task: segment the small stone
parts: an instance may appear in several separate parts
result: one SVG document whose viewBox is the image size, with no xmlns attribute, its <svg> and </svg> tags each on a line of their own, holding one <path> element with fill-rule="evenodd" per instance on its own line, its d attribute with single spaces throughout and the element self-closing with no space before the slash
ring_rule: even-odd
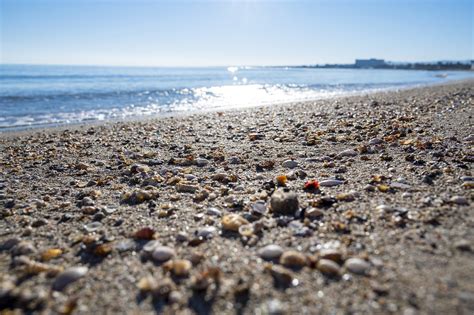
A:
<svg viewBox="0 0 474 315">
<path fill-rule="evenodd" d="M 347 259 L 344 265 L 347 270 L 353 273 L 361 275 L 367 274 L 366 273 L 370 267 L 370 264 L 366 261 L 362 259 L 358 258 L 351 258 Z"/>
<path fill-rule="evenodd" d="M 306 266 L 307 262 L 306 256 L 303 254 L 299 252 L 295 251 L 286 251 L 288 252 L 284 252 L 280 258 L 280 264 L 290 268 L 301 268 L 305 266 Z"/>
<path fill-rule="evenodd" d="M 61 291 L 64 289 L 70 284 L 78 280 L 86 275 L 88 271 L 88 268 L 83 266 L 78 266 L 80 267 L 72 267 L 59 274 L 54 281 L 52 289 L 56 291 Z"/>
<path fill-rule="evenodd" d="M 259 200 L 261 201 L 256 201 L 256 202 L 250 205 L 250 210 L 251 214 L 258 216 L 264 216 L 267 210 L 267 205 L 265 201 L 263 201 Z"/>
<path fill-rule="evenodd" d="M 174 249 L 171 248 L 166 246 L 160 246 L 156 247 L 152 254 L 152 258 L 156 261 L 159 262 L 163 262 L 168 260 L 175 256 L 176 253 L 175 253 Z"/>
<path fill-rule="evenodd" d="M 467 199 L 465 197 L 461 196 L 453 196 L 450 200 L 450 202 L 459 205 L 468 205 L 469 203 Z"/>
<path fill-rule="evenodd" d="M 148 242 L 143 246 L 143 251 L 150 254 L 154 252 L 155 249 L 161 245 L 159 241 L 157 240 L 152 240 Z"/>
<path fill-rule="evenodd" d="M 375 145 L 379 144 L 383 142 L 381 139 L 377 138 L 373 138 L 369 140 L 368 144 L 371 145 Z"/>
<path fill-rule="evenodd" d="M 346 149 L 348 150 L 345 150 L 339 153 L 339 156 L 342 157 L 353 157 L 358 155 L 358 152 L 354 150 L 350 149 Z"/>
<path fill-rule="evenodd" d="M 177 184 L 176 183 L 176 188 L 177 192 L 186 193 L 194 193 L 200 188 L 196 185 L 193 185 L 185 182 L 181 182 Z"/>
<path fill-rule="evenodd" d="M 297 162 L 293 160 L 287 160 L 283 162 L 282 165 L 284 167 L 292 169 L 297 167 L 299 165 L 298 162 Z"/>
<path fill-rule="evenodd" d="M 9 250 L 13 248 L 15 246 L 21 242 L 21 239 L 17 237 L 13 237 L 8 239 L 7 239 L 1 243 L 0 247 L 0 251 Z"/>
<path fill-rule="evenodd" d="M 325 259 L 320 259 L 317 264 L 317 269 L 324 274 L 328 276 L 339 276 L 341 271 L 340 272 L 340 268 L 338 264 L 331 260 Z"/>
<path fill-rule="evenodd" d="M 180 260 L 175 260 L 172 262 L 172 266 L 171 270 L 174 275 L 178 277 L 187 277 L 192 267 L 192 263 L 188 260 L 182 259 L 178 259 Z"/>
<path fill-rule="evenodd" d="M 229 164 L 240 164 L 241 162 L 240 158 L 235 156 L 233 156 L 229 158 L 228 161 Z"/>
<path fill-rule="evenodd" d="M 203 167 L 209 164 L 209 160 L 202 158 L 197 158 L 195 161 L 197 166 L 199 167 Z"/>
<path fill-rule="evenodd" d="M 317 220 L 323 217 L 324 216 L 324 212 L 319 209 L 315 208 L 310 208 L 306 210 L 304 214 L 305 216 L 305 218 L 307 218 L 310 220 Z"/>
<path fill-rule="evenodd" d="M 454 244 L 456 249 L 463 251 L 471 251 L 471 245 L 469 241 L 465 240 L 459 240 Z"/>
<path fill-rule="evenodd" d="M 464 142 L 474 142 L 474 134 L 472 134 L 468 136 L 463 139 Z"/>
<path fill-rule="evenodd" d="M 237 232 L 239 231 L 240 226 L 247 224 L 249 224 L 249 222 L 245 219 L 239 215 L 235 214 L 227 214 L 229 215 L 225 215 L 221 221 L 222 227 L 225 230 Z"/>
<path fill-rule="evenodd" d="M 120 252 L 126 252 L 135 249 L 136 243 L 131 240 L 127 239 L 119 242 L 115 245 L 115 249 Z"/>
<path fill-rule="evenodd" d="M 295 277 L 294 276 L 292 272 L 286 268 L 283 267 L 278 265 L 275 265 L 270 267 L 270 272 L 274 280 L 276 286 L 284 287 L 288 287 L 292 285 L 293 285 Z"/>
<path fill-rule="evenodd" d="M 222 212 L 219 209 L 212 207 L 207 209 L 206 214 L 213 216 L 218 216 L 218 217 L 222 216 Z"/>
<path fill-rule="evenodd" d="M 333 261 L 337 263 L 343 262 L 342 261 L 342 252 L 337 249 L 332 248 L 328 248 L 326 249 L 322 249 L 319 254 L 319 256 L 321 259 L 325 259 Z"/>
<path fill-rule="evenodd" d="M 212 226 L 206 226 L 208 227 L 200 228 L 200 229 L 196 231 L 196 235 L 204 239 L 209 239 L 215 236 L 218 232 L 216 228 Z"/>
<path fill-rule="evenodd" d="M 340 185 L 344 183 L 343 181 L 334 179 L 330 179 L 328 180 L 324 180 L 319 183 L 321 187 L 331 187 Z"/>
<path fill-rule="evenodd" d="M 103 226 L 101 222 L 93 221 L 95 222 L 92 222 L 83 226 L 84 230 L 90 233 L 99 230 Z"/>
<path fill-rule="evenodd" d="M 287 192 L 281 189 L 278 189 L 272 194 L 270 202 L 271 208 L 273 212 L 277 214 L 292 215 L 299 209 L 299 205 L 298 198 L 296 194 L 292 192 Z"/>
<path fill-rule="evenodd" d="M 244 224 L 239 227 L 238 231 L 241 236 L 248 237 L 252 236 L 254 233 L 254 229 L 252 224 Z"/>
<path fill-rule="evenodd" d="M 21 241 L 12 248 L 11 252 L 13 256 L 27 255 L 35 253 L 37 251 L 35 245 L 34 247 L 33 243 L 26 241 Z"/>
<path fill-rule="evenodd" d="M 474 177 L 470 176 L 464 176 L 460 177 L 460 180 L 464 182 L 470 182 L 474 181 Z"/>
<path fill-rule="evenodd" d="M 263 259 L 266 260 L 275 260 L 279 258 L 283 253 L 283 249 L 282 247 L 278 245 L 271 244 L 266 246 L 265 246 L 258 251 L 259 256 Z"/>
</svg>

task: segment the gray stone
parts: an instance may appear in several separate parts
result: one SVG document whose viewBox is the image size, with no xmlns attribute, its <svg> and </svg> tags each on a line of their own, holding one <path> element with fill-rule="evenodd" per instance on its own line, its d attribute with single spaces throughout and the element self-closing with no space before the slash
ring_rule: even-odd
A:
<svg viewBox="0 0 474 315">
<path fill-rule="evenodd" d="M 278 189 L 272 194 L 270 202 L 272 211 L 277 214 L 293 215 L 297 211 L 299 207 L 298 197 L 295 193 L 291 192 L 287 192 L 282 189 Z"/>
<path fill-rule="evenodd" d="M 64 271 L 58 275 L 53 284 L 53 290 L 57 291 L 61 291 L 64 289 L 70 284 L 78 280 L 86 275 L 88 271 L 88 268 L 83 266 L 78 266 L 80 267 L 72 267 Z"/>
<path fill-rule="evenodd" d="M 259 256 L 263 259 L 266 260 L 274 260 L 279 258 L 283 253 L 283 249 L 282 247 L 278 245 L 271 244 L 266 246 L 265 246 L 258 251 Z"/>
</svg>

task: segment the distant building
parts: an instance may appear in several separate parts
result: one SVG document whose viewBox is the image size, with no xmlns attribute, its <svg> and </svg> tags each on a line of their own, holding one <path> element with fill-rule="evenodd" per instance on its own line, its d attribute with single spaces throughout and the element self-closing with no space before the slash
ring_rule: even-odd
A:
<svg viewBox="0 0 474 315">
<path fill-rule="evenodd" d="M 373 58 L 369 59 L 356 59 L 355 62 L 355 67 L 358 68 L 375 68 L 382 67 L 386 66 L 384 59 L 378 59 Z"/>
</svg>

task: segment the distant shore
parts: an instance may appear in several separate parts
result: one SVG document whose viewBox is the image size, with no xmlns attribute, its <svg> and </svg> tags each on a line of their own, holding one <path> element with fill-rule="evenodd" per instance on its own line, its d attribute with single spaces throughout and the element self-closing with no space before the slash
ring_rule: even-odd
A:
<svg viewBox="0 0 474 315">
<path fill-rule="evenodd" d="M 360 313 L 365 314 L 468 314 L 474 310 L 473 164 L 474 160 L 474 80 L 432 86 L 306 102 L 121 121 L 114 121 L 0 133 L 0 309 L 53 313 L 234 314 Z"/>
</svg>

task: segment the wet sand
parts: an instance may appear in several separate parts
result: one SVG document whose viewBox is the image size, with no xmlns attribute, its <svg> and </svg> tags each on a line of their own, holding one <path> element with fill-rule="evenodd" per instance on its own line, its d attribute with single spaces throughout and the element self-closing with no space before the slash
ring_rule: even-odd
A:
<svg viewBox="0 0 474 315">
<path fill-rule="evenodd" d="M 474 81 L 466 81 L 445 85 L 321 101 L 143 120 L 0 134 L 0 309 L 22 312 L 92 313 L 243 314 L 345 313 L 408 314 L 466 314 L 474 312 L 474 207 L 472 163 L 474 159 Z"/>
</svg>

